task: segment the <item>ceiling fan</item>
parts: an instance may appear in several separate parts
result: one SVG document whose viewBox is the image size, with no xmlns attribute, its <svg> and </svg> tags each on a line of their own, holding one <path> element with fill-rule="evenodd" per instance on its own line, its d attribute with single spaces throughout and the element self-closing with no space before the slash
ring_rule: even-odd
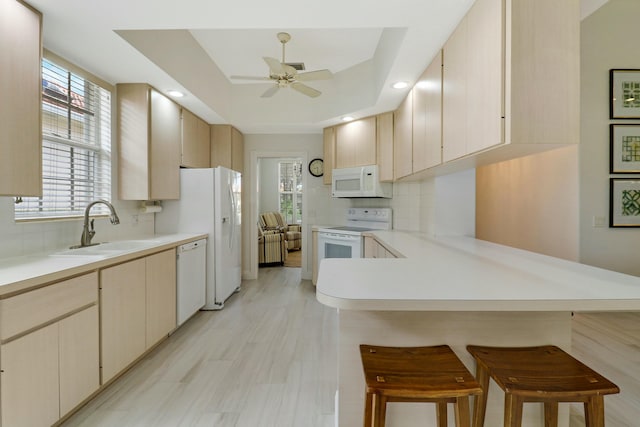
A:
<svg viewBox="0 0 640 427">
<path fill-rule="evenodd" d="M 285 44 L 292 39 L 289 33 L 281 32 L 276 35 L 282 46 L 282 61 L 271 57 L 263 57 L 269 68 L 269 77 L 239 76 L 230 76 L 231 79 L 243 80 L 266 81 L 274 81 L 275 85 L 270 88 L 260 96 L 266 98 L 273 96 L 280 88 L 289 87 L 307 96 L 314 98 L 319 96 L 321 92 L 301 82 L 317 80 L 325 80 L 333 78 L 332 74 L 328 69 L 298 73 L 297 69 L 285 62 Z"/>
</svg>

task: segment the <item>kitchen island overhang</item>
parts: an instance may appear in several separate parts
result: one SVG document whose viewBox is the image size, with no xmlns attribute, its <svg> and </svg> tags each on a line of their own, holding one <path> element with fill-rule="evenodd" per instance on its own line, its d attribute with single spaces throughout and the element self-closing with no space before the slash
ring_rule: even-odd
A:
<svg viewBox="0 0 640 427">
<path fill-rule="evenodd" d="M 513 346 L 555 344 L 567 351 L 571 350 L 571 313 L 579 311 L 640 311 L 640 278 L 465 237 L 432 238 L 399 232 L 373 232 L 375 238 L 408 257 L 397 259 L 327 259 L 321 263 L 316 294 L 319 302 L 338 309 L 339 341 L 338 345 L 339 387 L 337 412 L 340 426 L 361 425 L 364 400 L 364 382 L 358 354 L 358 344 L 365 343 L 374 345 L 411 346 L 449 344 L 471 371 L 475 372 L 474 362 L 465 349 L 467 344 Z M 389 410 L 388 426 L 410 425 L 419 419 L 436 424 L 431 405 L 392 404 Z M 486 425 L 502 425 L 503 395 L 501 390 L 491 385 Z M 542 420 L 542 410 L 540 404 L 525 405 L 525 426 Z M 565 407 L 559 425 L 568 425 L 568 411 Z"/>
</svg>

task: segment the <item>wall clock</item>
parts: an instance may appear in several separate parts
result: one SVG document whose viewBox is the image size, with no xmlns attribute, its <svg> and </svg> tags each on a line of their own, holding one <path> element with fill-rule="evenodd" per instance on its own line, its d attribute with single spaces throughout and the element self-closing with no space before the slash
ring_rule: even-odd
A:
<svg viewBox="0 0 640 427">
<path fill-rule="evenodd" d="M 308 166 L 309 171 L 311 175 L 315 177 L 319 177 L 323 175 L 324 171 L 324 169 L 323 160 L 319 158 L 314 158 L 316 159 L 311 160 Z"/>
</svg>

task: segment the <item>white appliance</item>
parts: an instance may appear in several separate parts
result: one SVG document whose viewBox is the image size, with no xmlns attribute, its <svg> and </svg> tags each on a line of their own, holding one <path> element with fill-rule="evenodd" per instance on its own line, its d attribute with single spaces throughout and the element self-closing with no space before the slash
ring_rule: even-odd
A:
<svg viewBox="0 0 640 427">
<path fill-rule="evenodd" d="M 231 294 L 240 289 L 241 277 L 241 174 L 224 167 L 203 169 L 180 169 L 180 200 L 163 202 L 163 212 L 155 214 L 155 233 L 175 233 L 184 232 L 208 234 L 207 257 L 206 303 L 203 310 L 218 310 L 223 308 L 226 300 Z"/>
<path fill-rule="evenodd" d="M 380 183 L 379 174 L 379 170 L 377 165 L 369 165 L 352 168 L 332 169 L 332 196 L 338 198 L 392 198 L 392 183 Z"/>
<path fill-rule="evenodd" d="M 318 246 L 317 250 L 318 258 L 318 266 L 324 258 L 361 258 L 363 255 L 363 238 L 362 233 L 366 231 L 377 230 L 388 230 L 392 229 L 392 210 L 389 208 L 351 208 L 347 210 L 347 226 L 319 228 L 318 233 Z"/>
<path fill-rule="evenodd" d="M 177 324 L 180 326 L 201 308 L 205 305 L 206 301 L 206 239 L 199 240 L 182 245 L 177 248 L 177 290 L 176 294 Z"/>
</svg>

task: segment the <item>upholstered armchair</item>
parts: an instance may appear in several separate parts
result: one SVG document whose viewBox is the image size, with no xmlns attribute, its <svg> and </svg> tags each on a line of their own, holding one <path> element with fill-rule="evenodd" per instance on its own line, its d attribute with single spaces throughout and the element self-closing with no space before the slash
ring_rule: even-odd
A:
<svg viewBox="0 0 640 427">
<path fill-rule="evenodd" d="M 276 230 L 264 230 L 259 223 L 258 225 L 258 230 L 259 234 L 258 239 L 259 265 L 285 264 L 284 263 L 287 257 L 286 242 L 284 233 Z"/>
<path fill-rule="evenodd" d="M 298 224 L 286 224 L 280 212 L 266 212 L 261 214 L 260 215 L 259 224 L 263 230 L 276 231 L 283 233 L 285 236 L 287 250 L 298 250 L 302 248 L 302 226 Z"/>
</svg>

